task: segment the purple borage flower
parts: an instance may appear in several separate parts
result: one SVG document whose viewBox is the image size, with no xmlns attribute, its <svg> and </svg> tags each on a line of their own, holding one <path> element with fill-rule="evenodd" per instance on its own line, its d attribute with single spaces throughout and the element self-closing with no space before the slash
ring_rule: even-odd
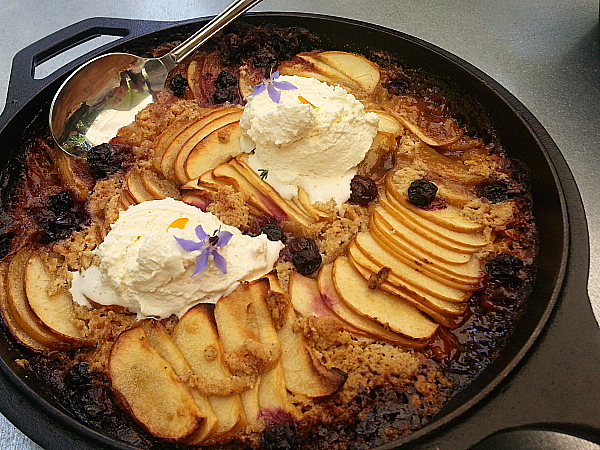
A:
<svg viewBox="0 0 600 450">
<path fill-rule="evenodd" d="M 290 90 L 298 88 L 291 83 L 286 81 L 276 81 L 279 77 L 279 71 L 275 71 L 270 77 L 259 84 L 255 86 L 253 93 L 249 95 L 257 95 L 267 90 L 268 94 L 272 101 L 278 104 L 280 100 L 281 94 L 277 89 L 282 90 Z"/>
<path fill-rule="evenodd" d="M 195 229 L 196 234 L 199 238 L 199 242 L 175 237 L 177 241 L 186 252 L 202 250 L 197 259 L 195 268 L 192 276 L 208 268 L 209 255 L 212 255 L 215 265 L 223 274 L 227 274 L 227 264 L 225 258 L 218 253 L 217 249 L 226 246 L 234 235 L 230 232 L 226 231 L 215 231 L 214 235 L 210 236 L 204 231 L 200 224 Z"/>
</svg>

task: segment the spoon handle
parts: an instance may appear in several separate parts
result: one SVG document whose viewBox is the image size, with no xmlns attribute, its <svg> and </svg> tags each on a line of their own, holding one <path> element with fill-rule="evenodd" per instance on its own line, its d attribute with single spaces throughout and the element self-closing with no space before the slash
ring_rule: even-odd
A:
<svg viewBox="0 0 600 450">
<path fill-rule="evenodd" d="M 165 64 L 170 65 L 171 62 L 173 67 L 168 67 L 169 71 L 178 63 L 188 56 L 223 28 L 241 15 L 249 9 L 261 2 L 263 0 L 236 0 L 223 11 L 200 30 L 181 44 L 176 47 L 167 54 L 169 62 L 167 64 L 166 58 L 161 58 Z"/>
</svg>

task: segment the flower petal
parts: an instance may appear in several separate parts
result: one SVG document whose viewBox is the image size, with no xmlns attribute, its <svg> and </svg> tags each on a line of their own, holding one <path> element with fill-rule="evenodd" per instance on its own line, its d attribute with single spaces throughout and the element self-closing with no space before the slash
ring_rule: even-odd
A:
<svg viewBox="0 0 600 450">
<path fill-rule="evenodd" d="M 226 231 L 222 231 L 217 234 L 219 238 L 215 246 L 218 247 L 223 247 L 227 245 L 233 236 L 234 235 L 230 232 Z"/>
<path fill-rule="evenodd" d="M 174 236 L 176 240 L 180 245 L 186 252 L 190 252 L 202 249 L 205 243 L 201 242 L 197 242 L 190 240 L 179 238 L 175 236 Z"/>
<path fill-rule="evenodd" d="M 287 81 L 275 81 L 271 83 L 277 88 L 283 90 L 289 90 L 296 89 L 298 88 L 291 83 Z"/>
<path fill-rule="evenodd" d="M 224 274 L 228 273 L 227 272 L 227 263 L 224 257 L 218 253 L 216 249 L 211 249 L 211 254 L 213 255 L 215 266 Z"/>
<path fill-rule="evenodd" d="M 263 92 L 266 88 L 266 84 L 265 82 L 261 82 L 261 83 L 255 86 L 253 92 L 249 95 L 257 95 Z"/>
<path fill-rule="evenodd" d="M 200 241 L 204 241 L 208 236 L 206 232 L 203 229 L 201 225 L 198 225 L 195 229 L 196 234 Z"/>
<path fill-rule="evenodd" d="M 273 85 L 269 84 L 267 88 L 267 89 L 269 96 L 273 102 L 278 103 L 279 103 L 281 95 L 279 91 L 277 91 Z"/>
<path fill-rule="evenodd" d="M 192 275 L 192 276 L 204 270 L 208 267 L 208 260 L 210 252 L 210 250 L 207 246 L 207 248 L 204 248 L 200 255 L 197 259 L 194 271 Z"/>
<path fill-rule="evenodd" d="M 270 78 L 271 80 L 275 80 L 275 79 L 279 78 L 280 74 L 279 75 L 279 70 L 275 71 L 275 72 L 271 74 Z"/>
</svg>

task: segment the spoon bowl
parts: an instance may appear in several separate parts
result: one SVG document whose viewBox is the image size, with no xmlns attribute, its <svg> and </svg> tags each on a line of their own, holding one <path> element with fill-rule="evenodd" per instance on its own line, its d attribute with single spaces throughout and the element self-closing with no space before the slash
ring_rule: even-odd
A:
<svg viewBox="0 0 600 450">
<path fill-rule="evenodd" d="M 49 119 L 51 132 L 58 146 L 69 155 L 74 156 L 85 157 L 89 149 L 96 145 L 104 143 L 116 135 L 119 128 L 133 121 L 136 114 L 152 101 L 156 93 L 164 88 L 168 74 L 174 67 L 226 26 L 249 9 L 258 4 L 262 0 L 236 0 L 226 9 L 195 34 L 166 54 L 158 58 L 145 58 L 125 53 L 113 53 L 102 55 L 87 62 L 69 76 L 57 92 L 51 104 Z"/>
</svg>

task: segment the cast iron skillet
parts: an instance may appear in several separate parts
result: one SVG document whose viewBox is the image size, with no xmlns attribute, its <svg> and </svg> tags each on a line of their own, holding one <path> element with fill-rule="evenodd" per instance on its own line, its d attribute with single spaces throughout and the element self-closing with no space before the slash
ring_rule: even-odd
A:
<svg viewBox="0 0 600 450">
<path fill-rule="evenodd" d="M 425 449 L 508 448 L 548 448 L 548 441 L 562 449 L 560 435 L 547 432 L 558 431 L 600 443 L 600 391 L 597 376 L 600 372 L 600 336 L 586 292 L 589 251 L 586 221 L 579 193 L 564 159 L 549 135 L 525 107 L 495 81 L 464 61 L 428 43 L 395 31 L 351 20 L 304 14 L 261 13 L 247 15 L 243 20 L 253 24 L 273 24 L 279 26 L 301 26 L 321 35 L 337 49 L 368 53 L 369 49 L 382 49 L 399 57 L 407 67 L 424 68 L 452 79 L 457 90 L 470 95 L 484 106 L 508 155 L 520 158 L 531 170 L 535 216 L 540 234 L 539 265 L 534 294 L 527 306 L 514 334 L 501 354 L 470 386 L 451 400 L 433 421 L 411 435 L 381 448 L 411 447 Z M 19 52 L 14 59 L 6 108 L 0 118 L 0 164 L 5 165 L 18 152 L 28 124 L 37 119 L 47 117 L 50 102 L 56 90 L 72 69 L 96 54 L 138 47 L 155 39 L 160 42 L 178 33 L 186 34 L 198 29 L 205 19 L 174 23 L 98 18 L 83 21 L 51 35 Z M 48 399 L 14 362 L 14 348 L 3 338 L 0 342 L 0 411 L 22 431 L 46 449 L 128 449 L 132 447 L 110 439 L 72 419 Z M 74 61 L 45 79 L 36 80 L 31 77 L 36 66 L 69 48 L 99 35 L 121 36 L 120 39 Z M 533 433 L 533 440 L 522 433 Z"/>
</svg>

